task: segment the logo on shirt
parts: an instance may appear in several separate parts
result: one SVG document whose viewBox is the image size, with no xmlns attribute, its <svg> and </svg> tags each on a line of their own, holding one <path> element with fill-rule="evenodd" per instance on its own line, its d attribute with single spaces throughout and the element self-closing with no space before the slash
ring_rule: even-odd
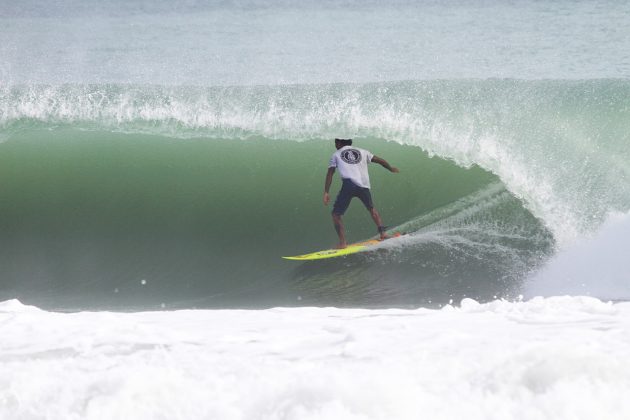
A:
<svg viewBox="0 0 630 420">
<path fill-rule="evenodd" d="M 342 160 L 346 163 L 351 164 L 357 164 L 361 161 L 362 157 L 360 152 L 358 150 L 354 149 L 349 149 L 342 151 L 340 155 Z"/>
</svg>

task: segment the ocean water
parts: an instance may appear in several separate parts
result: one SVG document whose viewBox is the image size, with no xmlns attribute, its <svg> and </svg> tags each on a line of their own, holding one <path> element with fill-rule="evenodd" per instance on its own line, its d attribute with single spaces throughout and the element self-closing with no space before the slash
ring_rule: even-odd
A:
<svg viewBox="0 0 630 420">
<path fill-rule="evenodd" d="M 27 1 L 0 3 L 0 369 L 2 373 L 1 418 L 418 418 L 628 418 L 628 338 L 630 186 L 630 4 L 618 1 L 321 1 Z M 396 175 L 375 166 L 370 169 L 374 201 L 390 230 L 408 233 L 367 253 L 312 263 L 295 263 L 279 258 L 330 247 L 337 241 L 328 209 L 322 205 L 323 183 L 334 137 L 349 137 L 402 170 Z M 368 213 L 355 201 L 343 219 L 351 242 L 376 235 Z"/>
</svg>

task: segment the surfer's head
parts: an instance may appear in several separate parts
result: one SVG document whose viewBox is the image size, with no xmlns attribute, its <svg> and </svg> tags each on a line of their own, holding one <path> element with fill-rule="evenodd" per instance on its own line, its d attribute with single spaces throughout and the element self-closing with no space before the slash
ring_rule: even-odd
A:
<svg viewBox="0 0 630 420">
<path fill-rule="evenodd" d="M 347 139 L 335 138 L 335 146 L 338 150 L 339 149 L 345 146 L 351 146 L 352 144 L 352 139 Z"/>
</svg>

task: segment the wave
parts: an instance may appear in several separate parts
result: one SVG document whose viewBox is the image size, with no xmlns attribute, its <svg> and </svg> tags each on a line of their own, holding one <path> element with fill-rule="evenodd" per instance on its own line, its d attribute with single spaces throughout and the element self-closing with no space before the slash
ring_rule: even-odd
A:
<svg viewBox="0 0 630 420">
<path fill-rule="evenodd" d="M 46 302 L 41 283 L 70 284 L 82 290 L 72 305 L 97 295 L 96 289 L 125 305 L 161 302 L 211 306 L 255 301 L 255 305 L 296 303 L 396 305 L 430 301 L 448 302 L 454 294 L 482 299 L 519 294 L 521 280 L 543 263 L 555 247 L 564 249 L 597 231 L 610 214 L 630 209 L 630 187 L 627 181 L 630 159 L 630 82 L 622 80 L 548 81 L 495 80 L 442 81 L 237 87 L 181 87 L 122 85 L 3 86 L 0 90 L 0 135 L 4 136 L 2 147 L 4 190 L 5 245 L 7 266 L 5 290 L 32 292 L 29 281 Z M 317 192 L 334 137 L 346 136 L 398 163 L 404 170 L 399 178 L 373 171 L 376 196 L 389 223 L 411 233 L 398 247 L 392 246 L 370 255 L 313 266 L 292 267 L 275 260 L 281 255 L 328 247 L 334 239 L 327 211 L 321 209 Z M 348 218 L 349 232 L 355 240 L 374 234 L 359 207 Z M 54 257 L 47 252 L 62 243 Z"/>
<path fill-rule="evenodd" d="M 0 90 L 0 127 L 5 134 L 36 127 L 70 127 L 83 129 L 156 134 L 182 138 L 200 137 L 230 139 L 268 138 L 298 141 L 339 137 L 379 138 L 420 147 L 429 153 L 453 160 L 460 166 L 478 165 L 500 177 L 510 192 L 523 200 L 530 211 L 542 220 L 561 244 L 568 244 L 598 228 L 610 212 L 626 210 L 630 204 L 630 164 L 630 82 L 625 80 L 548 81 L 488 80 L 397 82 L 387 83 L 235 87 L 221 88 L 112 85 L 12 86 Z"/>
<path fill-rule="evenodd" d="M 279 258 L 332 246 L 336 239 L 329 212 L 321 203 L 321 187 L 333 144 L 320 141 L 193 139 L 183 141 L 166 137 L 59 129 L 23 131 L 1 145 L 0 174 L 4 182 L 1 194 L 0 221 L 3 235 L 0 239 L 0 294 L 42 306 L 69 309 L 101 308 L 192 307 L 262 307 L 283 305 L 388 306 L 441 303 L 467 295 L 483 300 L 514 294 L 522 276 L 548 254 L 553 242 L 549 234 L 495 176 L 479 168 L 461 168 L 447 160 L 431 157 L 416 148 L 375 140 L 358 140 L 361 145 L 396 163 L 402 173 L 394 175 L 373 167 L 371 178 L 375 203 L 387 224 L 411 232 L 398 247 L 386 247 L 373 253 L 315 264 L 296 264 Z M 344 218 L 349 240 L 361 240 L 377 232 L 366 211 L 354 202 Z M 339 179 L 335 179 L 333 191 L 338 190 Z"/>
</svg>

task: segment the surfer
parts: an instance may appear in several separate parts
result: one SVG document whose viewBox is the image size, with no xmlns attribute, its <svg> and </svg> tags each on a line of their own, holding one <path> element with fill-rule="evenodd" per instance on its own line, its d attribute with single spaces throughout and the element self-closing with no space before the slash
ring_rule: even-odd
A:
<svg viewBox="0 0 630 420">
<path fill-rule="evenodd" d="M 339 237 L 338 250 L 347 247 L 342 217 L 349 205 L 352 198 L 357 197 L 362 201 L 375 223 L 381 240 L 386 240 L 387 236 L 380 215 L 374 207 L 370 191 L 370 183 L 367 165 L 371 162 L 377 163 L 393 173 L 399 173 L 398 168 L 393 167 L 385 160 L 374 155 L 369 151 L 352 146 L 352 139 L 345 139 L 335 138 L 335 145 L 337 151 L 331 156 L 325 182 L 325 189 L 323 199 L 324 205 L 328 205 L 330 200 L 329 191 L 335 171 L 338 167 L 342 181 L 342 187 L 333 205 L 332 216 L 335 229 Z"/>
</svg>

